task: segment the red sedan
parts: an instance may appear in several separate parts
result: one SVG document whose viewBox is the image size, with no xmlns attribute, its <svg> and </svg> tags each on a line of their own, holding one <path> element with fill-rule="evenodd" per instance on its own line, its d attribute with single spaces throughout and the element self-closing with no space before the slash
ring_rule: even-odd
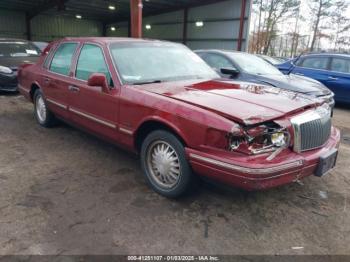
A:
<svg viewBox="0 0 350 262">
<path fill-rule="evenodd" d="M 68 38 L 51 43 L 46 49 L 37 64 L 22 66 L 19 71 L 19 91 L 34 103 L 36 120 L 44 127 L 51 127 L 60 119 L 117 144 L 140 155 L 143 172 L 151 187 L 157 192 L 168 197 L 177 197 L 189 189 L 195 174 L 210 177 L 229 184 L 249 190 L 265 189 L 293 182 L 313 174 L 320 176 L 326 174 L 335 166 L 340 137 L 339 131 L 331 125 L 330 108 L 320 100 L 312 100 L 305 96 L 276 88 L 222 79 L 195 54 L 183 45 L 168 42 L 122 38 Z"/>
</svg>

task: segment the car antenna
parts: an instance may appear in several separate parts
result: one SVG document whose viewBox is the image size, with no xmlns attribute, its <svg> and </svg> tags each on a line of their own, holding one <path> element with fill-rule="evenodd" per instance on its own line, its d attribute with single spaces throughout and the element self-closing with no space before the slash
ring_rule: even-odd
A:
<svg viewBox="0 0 350 262">
<path fill-rule="evenodd" d="M 296 58 L 294 62 L 291 62 L 291 66 L 292 65 L 288 71 L 287 75 L 290 75 L 292 71 L 296 65 L 295 65 L 304 53 L 302 51 L 299 56 Z"/>
</svg>

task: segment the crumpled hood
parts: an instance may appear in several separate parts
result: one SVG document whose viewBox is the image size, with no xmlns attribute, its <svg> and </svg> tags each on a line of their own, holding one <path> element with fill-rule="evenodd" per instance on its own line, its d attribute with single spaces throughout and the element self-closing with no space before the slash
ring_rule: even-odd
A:
<svg viewBox="0 0 350 262">
<path fill-rule="evenodd" d="M 35 63 L 38 61 L 39 57 L 40 56 L 30 56 L 26 57 L 0 57 L 0 65 L 3 66 L 9 67 L 13 69 L 15 69 L 19 67 L 19 65 L 29 63 Z"/>
<path fill-rule="evenodd" d="M 313 79 L 307 77 L 295 75 L 294 73 L 289 75 L 274 75 L 264 76 L 262 75 L 258 76 L 257 80 L 263 83 L 272 85 L 273 86 L 301 93 L 310 95 L 319 96 L 330 95 L 331 91 L 321 83 Z"/>
<path fill-rule="evenodd" d="M 168 83 L 152 84 L 136 87 L 145 91 L 154 93 L 184 102 L 192 104 L 219 114 L 223 116 L 246 125 L 250 125 L 272 120 L 309 107 L 315 106 L 318 103 L 303 95 L 277 88 L 248 83 L 223 80 L 211 80 L 202 82 L 197 80 L 197 81 L 170 82 Z"/>
</svg>

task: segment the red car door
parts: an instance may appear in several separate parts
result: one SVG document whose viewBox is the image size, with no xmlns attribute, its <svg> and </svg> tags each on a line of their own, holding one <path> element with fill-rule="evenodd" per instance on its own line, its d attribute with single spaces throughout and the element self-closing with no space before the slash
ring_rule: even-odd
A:
<svg viewBox="0 0 350 262">
<path fill-rule="evenodd" d="M 62 117 L 69 120 L 68 104 L 69 106 L 69 92 L 68 88 L 70 85 L 72 78 L 71 68 L 74 55 L 78 47 L 78 43 L 71 43 L 65 42 L 60 44 L 53 55 L 51 62 L 47 67 L 48 67 L 44 72 L 42 79 L 42 86 L 44 93 L 46 101 L 49 107 L 53 112 Z"/>
<path fill-rule="evenodd" d="M 78 57 L 77 55 L 76 64 L 75 75 L 69 86 L 70 99 L 69 108 L 71 116 L 71 120 L 81 126 L 93 132 L 115 141 L 118 141 L 118 93 L 119 89 L 113 87 L 113 82 L 104 53 L 103 48 L 96 44 L 85 43 L 81 48 Z M 104 73 L 110 85 L 110 93 L 103 92 L 101 87 L 89 86 L 87 82 L 92 73 Z"/>
</svg>

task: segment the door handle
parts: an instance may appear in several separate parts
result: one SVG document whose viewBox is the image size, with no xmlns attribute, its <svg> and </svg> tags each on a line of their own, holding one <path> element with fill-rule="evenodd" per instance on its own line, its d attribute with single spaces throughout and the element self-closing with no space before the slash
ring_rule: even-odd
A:
<svg viewBox="0 0 350 262">
<path fill-rule="evenodd" d="M 51 80 L 50 78 L 46 77 L 45 76 L 44 81 L 47 85 Z"/>
<path fill-rule="evenodd" d="M 71 85 L 69 86 L 68 87 L 69 91 L 74 92 L 79 92 L 80 90 L 80 88 L 76 86 L 72 85 Z"/>
<path fill-rule="evenodd" d="M 304 74 L 300 73 L 295 73 L 295 75 L 304 76 Z"/>
<path fill-rule="evenodd" d="M 327 78 L 330 80 L 334 80 L 334 81 L 338 80 L 338 78 L 330 76 L 330 77 Z"/>
</svg>

